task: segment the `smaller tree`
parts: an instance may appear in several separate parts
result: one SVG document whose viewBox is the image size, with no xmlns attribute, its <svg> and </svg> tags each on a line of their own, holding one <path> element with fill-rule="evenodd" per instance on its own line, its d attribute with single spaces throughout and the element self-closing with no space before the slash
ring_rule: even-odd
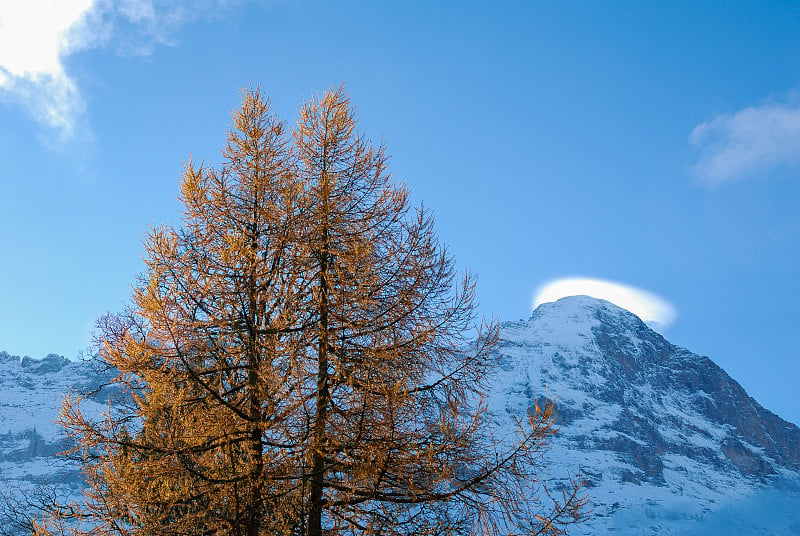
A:
<svg viewBox="0 0 800 536">
<path fill-rule="evenodd" d="M 560 534 L 580 517 L 585 500 L 574 482 L 555 500 L 538 479 L 542 451 L 554 432 L 552 403 L 521 417 L 519 433 L 513 440 L 493 438 L 482 394 L 489 373 L 496 364 L 497 326 L 489 323 L 469 338 L 474 319 L 474 283 L 468 275 L 457 282 L 453 260 L 438 242 L 427 210 L 410 208 L 407 190 L 390 182 L 384 148 L 374 148 L 355 129 L 355 114 L 341 88 L 305 105 L 291 139 L 258 91 L 246 92 L 230 133 L 220 170 L 188 164 L 180 188 L 185 208 L 183 228 L 154 229 L 147 242 L 147 271 L 134 293 L 132 311 L 101 319 L 102 359 L 120 373 L 115 380 L 133 396 L 131 406 L 111 409 L 99 422 L 82 415 L 79 397 L 67 400 L 60 420 L 76 443 L 73 453 L 83 455 L 88 486 L 84 503 L 70 510 L 89 522 L 73 534 L 336 535 Z M 36 529 L 42 534 L 52 532 L 63 518 L 49 516 Z M 550 501 L 535 499 L 544 490 Z"/>
</svg>

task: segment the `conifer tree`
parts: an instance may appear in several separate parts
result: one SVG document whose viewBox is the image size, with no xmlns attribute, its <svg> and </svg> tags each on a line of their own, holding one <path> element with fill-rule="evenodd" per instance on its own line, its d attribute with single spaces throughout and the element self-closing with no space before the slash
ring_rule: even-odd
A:
<svg viewBox="0 0 800 536">
<path fill-rule="evenodd" d="M 373 147 L 356 129 L 355 113 L 341 87 L 306 104 L 291 135 L 257 90 L 245 92 L 218 169 L 189 162 L 180 183 L 184 212 L 183 227 L 153 229 L 146 242 L 146 270 L 135 290 L 130 311 L 101 319 L 102 360 L 119 372 L 115 382 L 131 393 L 130 405 L 112 407 L 101 420 L 82 414 L 79 397 L 66 400 L 60 420 L 75 443 L 73 454 L 82 456 L 88 485 L 84 502 L 53 512 L 38 524 L 39 533 L 183 535 L 358 535 L 559 534 L 580 518 L 584 501 L 575 483 L 553 500 L 535 501 L 536 493 L 547 493 L 537 478 L 541 452 L 554 432 L 552 403 L 521 418 L 520 434 L 512 441 L 492 438 L 482 390 L 496 358 L 497 325 L 484 323 L 475 333 L 473 278 L 456 276 L 453 260 L 437 240 L 428 210 L 411 207 L 407 189 L 391 182 L 384 147 Z"/>
</svg>

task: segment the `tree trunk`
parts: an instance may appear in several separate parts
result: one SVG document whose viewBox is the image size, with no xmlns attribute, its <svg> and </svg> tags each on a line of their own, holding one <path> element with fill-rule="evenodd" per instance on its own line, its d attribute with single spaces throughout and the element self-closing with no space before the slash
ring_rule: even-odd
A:
<svg viewBox="0 0 800 536">
<path fill-rule="evenodd" d="M 259 239 L 257 210 L 258 198 L 256 197 L 253 204 L 252 222 L 249 230 L 250 234 L 251 262 L 248 284 L 249 329 L 248 356 L 248 377 L 250 405 L 249 411 L 251 418 L 257 422 L 261 422 L 261 400 L 258 395 L 260 382 L 259 373 L 261 357 L 258 331 L 264 321 L 263 312 L 259 307 L 257 266 L 258 260 L 258 243 Z M 263 433 L 261 426 L 257 424 L 250 431 L 250 447 L 252 459 L 252 466 L 249 479 L 250 489 L 246 513 L 246 536 L 259 536 L 264 512 L 262 505 L 263 500 L 261 487 L 261 483 L 264 467 L 262 440 Z"/>
<path fill-rule="evenodd" d="M 320 261 L 320 283 L 318 362 L 318 372 L 316 394 L 316 412 L 313 423 L 312 468 L 309 497 L 308 536 L 322 536 L 322 515 L 324 504 L 324 487 L 326 456 L 324 447 L 328 407 L 330 403 L 328 350 L 329 324 L 328 316 L 329 300 L 329 283 L 327 279 L 330 259 L 330 250 L 328 228 L 328 206 L 329 184 L 324 162 L 327 162 L 327 151 L 323 147 L 323 168 L 321 172 L 322 222 Z"/>
<path fill-rule="evenodd" d="M 308 536 L 322 536 L 322 519 L 325 464 L 325 453 L 323 447 L 327 416 L 327 411 L 330 399 L 327 349 L 328 351 L 328 320 L 327 283 L 325 275 L 327 268 L 327 260 L 323 254 L 321 279 L 320 322 L 320 337 L 318 351 L 318 367 L 316 409 L 314 420 L 314 427 L 311 480 L 310 484 L 309 501 Z"/>
</svg>

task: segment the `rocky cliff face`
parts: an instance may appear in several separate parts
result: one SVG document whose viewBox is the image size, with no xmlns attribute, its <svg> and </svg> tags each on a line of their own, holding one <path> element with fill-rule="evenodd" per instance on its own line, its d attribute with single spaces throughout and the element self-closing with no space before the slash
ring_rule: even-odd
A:
<svg viewBox="0 0 800 536">
<path fill-rule="evenodd" d="M 55 422 L 63 397 L 68 391 L 86 393 L 100 387 L 110 376 L 96 370 L 87 362 L 75 362 L 54 354 L 38 359 L 10 355 L 6 352 L 0 352 L 0 520 L 4 531 L 10 531 L 3 500 L 19 500 L 22 493 L 32 496 L 39 486 L 57 487 L 61 495 L 66 496 L 79 492 L 82 484 L 76 464 L 57 456 L 67 445 L 60 428 Z M 105 405 L 99 391 L 96 400 L 87 400 L 86 411 L 100 411 Z"/>
<path fill-rule="evenodd" d="M 594 504 L 594 515 L 586 527 L 586 535 L 612 530 L 619 534 L 683 533 L 689 525 L 726 504 L 782 482 L 800 482 L 800 429 L 759 406 L 737 383 L 709 359 L 673 345 L 645 325 L 638 317 L 605 301 L 584 297 L 572 297 L 541 305 L 527 321 L 501 324 L 501 368 L 491 390 L 491 408 L 500 424 L 509 414 L 527 410 L 546 396 L 556 398 L 561 428 L 553 451 L 555 475 L 579 467 L 587 479 Z M 800 532 L 800 513 L 795 521 Z"/>
<path fill-rule="evenodd" d="M 588 482 L 593 508 L 590 520 L 572 534 L 658 535 L 800 534 L 800 429 L 763 408 L 711 360 L 671 344 L 632 314 L 605 301 L 576 296 L 541 305 L 528 320 L 501 324 L 500 366 L 492 380 L 488 403 L 496 427 L 510 427 L 514 415 L 523 415 L 546 397 L 556 398 L 561 429 L 548 456 L 552 463 L 543 474 L 554 488 L 564 476 L 581 472 Z M 80 486 L 75 465 L 56 461 L 54 454 L 65 446 L 55 422 L 63 394 L 70 388 L 83 392 L 101 385 L 109 375 L 94 371 L 88 363 L 71 362 L 54 354 L 39 360 L 15 357 L 0 351 L 0 473 L 8 491 L 29 490 L 44 482 L 56 482 L 75 492 Z M 100 390 L 94 400 L 87 401 L 86 411 L 103 409 L 108 394 Z"/>
</svg>

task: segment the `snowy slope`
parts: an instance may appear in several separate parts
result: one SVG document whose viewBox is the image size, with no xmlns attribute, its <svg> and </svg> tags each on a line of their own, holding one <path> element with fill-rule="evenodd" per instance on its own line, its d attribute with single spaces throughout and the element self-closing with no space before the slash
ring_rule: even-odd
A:
<svg viewBox="0 0 800 536">
<path fill-rule="evenodd" d="M 99 386 L 108 375 L 99 373 L 84 362 L 72 362 L 61 356 L 51 354 L 42 359 L 22 358 L 0 351 L 0 479 L 0 492 L 3 496 L 33 489 L 42 484 L 55 484 L 66 489 L 77 489 L 80 484 L 75 465 L 56 456 L 66 445 L 60 428 L 55 422 L 64 395 L 69 391 L 85 393 Z M 83 407 L 88 412 L 97 412 L 104 407 L 98 395 L 95 400 L 88 400 Z"/>
<path fill-rule="evenodd" d="M 497 427 L 510 427 L 514 415 L 523 415 L 546 395 L 557 399 L 561 428 L 549 457 L 548 479 L 556 480 L 580 470 L 589 482 L 593 511 L 590 520 L 571 533 L 579 535 L 776 535 L 800 534 L 800 429 L 759 406 L 744 390 L 712 361 L 671 344 L 634 315 L 607 302 L 586 297 L 572 297 L 539 306 L 529 320 L 501 324 L 500 367 L 492 381 L 488 403 Z M 0 351 L 0 474 L 8 489 L 31 489 L 43 481 L 57 482 L 75 491 L 79 485 L 75 465 L 55 461 L 54 454 L 63 448 L 59 428 L 54 423 L 64 393 L 71 388 L 83 393 L 100 385 L 109 374 L 99 374 L 86 362 L 71 362 L 54 354 L 39 360 L 15 357 Z M 103 391 L 87 403 L 86 411 L 103 409 L 108 392 Z"/>
<path fill-rule="evenodd" d="M 593 508 L 592 518 L 576 534 L 726 534 L 800 534 L 800 429 L 765 410 L 713 362 L 669 343 L 634 315 L 607 302 L 582 295 L 540 305 L 528 321 L 501 324 L 501 367 L 491 388 L 491 409 L 500 424 L 512 414 L 526 411 L 545 395 L 556 398 L 561 428 L 551 454 L 553 475 L 574 474 L 578 467 L 589 482 Z M 747 509 L 763 512 L 774 508 L 769 516 L 747 516 Z"/>
</svg>

